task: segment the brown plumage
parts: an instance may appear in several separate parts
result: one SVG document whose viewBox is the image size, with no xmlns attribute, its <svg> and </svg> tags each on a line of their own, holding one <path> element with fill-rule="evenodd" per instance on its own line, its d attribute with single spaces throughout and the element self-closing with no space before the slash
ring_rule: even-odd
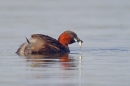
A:
<svg viewBox="0 0 130 86">
<path fill-rule="evenodd" d="M 17 50 L 16 54 L 17 53 L 20 55 L 35 54 L 47 54 L 62 53 L 69 53 L 70 51 L 68 45 L 69 44 L 71 44 L 77 41 L 78 42 L 82 42 L 80 43 L 84 42 L 78 38 L 76 34 L 76 33 L 73 32 L 73 31 L 69 31 L 69 30 L 64 32 L 59 36 L 58 41 L 55 39 L 49 36 L 41 34 L 33 34 L 29 40 L 27 38 L 27 42 L 26 42 L 20 46 L 21 47 Z"/>
</svg>

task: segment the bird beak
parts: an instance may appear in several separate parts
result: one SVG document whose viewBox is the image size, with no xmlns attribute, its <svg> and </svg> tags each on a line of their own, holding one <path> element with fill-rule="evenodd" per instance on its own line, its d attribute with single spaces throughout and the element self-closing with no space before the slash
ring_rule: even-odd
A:
<svg viewBox="0 0 130 86">
<path fill-rule="evenodd" d="M 83 41 L 78 38 L 74 38 L 75 42 L 78 42 L 81 49 Z"/>
</svg>

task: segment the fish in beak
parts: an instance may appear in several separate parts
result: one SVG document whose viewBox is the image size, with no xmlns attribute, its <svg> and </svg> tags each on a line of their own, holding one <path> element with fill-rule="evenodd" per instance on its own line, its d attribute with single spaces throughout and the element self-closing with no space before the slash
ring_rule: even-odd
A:
<svg viewBox="0 0 130 86">
<path fill-rule="evenodd" d="M 80 41 L 78 42 L 80 46 L 80 50 L 82 46 L 82 42 L 84 41 Z"/>
<path fill-rule="evenodd" d="M 74 38 L 75 42 L 78 42 L 80 47 L 80 49 L 81 49 L 83 41 L 78 38 Z"/>
</svg>

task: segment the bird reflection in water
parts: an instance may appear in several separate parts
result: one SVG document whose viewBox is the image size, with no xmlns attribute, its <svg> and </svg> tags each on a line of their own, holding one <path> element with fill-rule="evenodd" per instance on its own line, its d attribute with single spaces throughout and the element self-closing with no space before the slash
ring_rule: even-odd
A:
<svg viewBox="0 0 130 86">
<path fill-rule="evenodd" d="M 30 66 L 33 67 L 47 67 L 52 65 L 58 62 L 59 62 L 62 69 L 69 70 L 74 70 L 78 65 L 79 64 L 75 61 L 77 61 L 75 57 L 75 56 L 70 55 L 67 53 L 63 53 L 65 54 L 58 54 L 44 55 L 27 55 L 25 56 L 28 62 L 31 62 Z"/>
</svg>

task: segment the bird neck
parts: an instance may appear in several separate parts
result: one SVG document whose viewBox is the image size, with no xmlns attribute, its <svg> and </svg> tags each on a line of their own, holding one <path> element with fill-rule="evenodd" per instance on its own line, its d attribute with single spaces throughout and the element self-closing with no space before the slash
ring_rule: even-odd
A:
<svg viewBox="0 0 130 86">
<path fill-rule="evenodd" d="M 59 36 L 58 40 L 62 45 L 68 47 L 68 44 L 70 44 L 71 38 L 67 33 L 63 33 Z"/>
</svg>

